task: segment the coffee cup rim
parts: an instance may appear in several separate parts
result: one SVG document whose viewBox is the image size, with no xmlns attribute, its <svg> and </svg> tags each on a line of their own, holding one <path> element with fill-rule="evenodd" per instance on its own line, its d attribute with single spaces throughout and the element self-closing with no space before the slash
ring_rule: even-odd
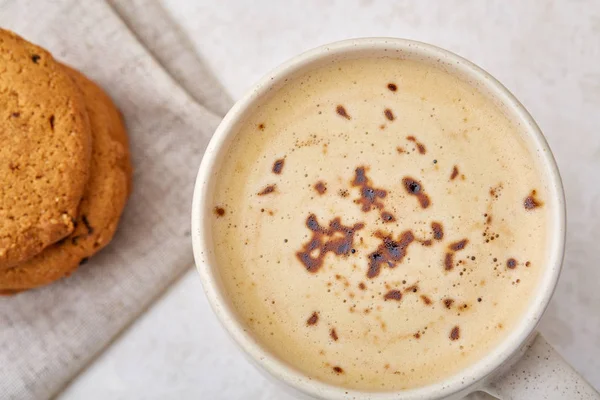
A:
<svg viewBox="0 0 600 400">
<path fill-rule="evenodd" d="M 566 210 L 563 186 L 556 162 L 542 132 L 526 109 L 509 90 L 484 70 L 471 62 L 451 52 L 430 44 L 406 39 L 379 37 L 345 40 L 321 46 L 298 55 L 274 69 L 261 79 L 232 107 L 216 130 L 207 147 L 197 175 L 192 208 L 192 239 L 196 265 L 208 300 L 221 323 L 239 346 L 262 368 L 281 381 L 305 394 L 325 399 L 366 398 L 378 400 L 419 399 L 432 399 L 467 393 L 474 390 L 517 353 L 533 333 L 551 298 L 559 278 L 564 255 L 566 228 Z M 552 217 L 557 226 L 550 240 L 547 270 L 540 279 L 537 296 L 533 299 L 521 321 L 503 341 L 478 361 L 455 375 L 426 386 L 401 391 L 379 392 L 368 392 L 349 389 L 311 379 L 268 352 L 243 327 L 221 289 L 211 248 L 210 221 L 212 216 L 211 197 L 214 186 L 213 180 L 219 159 L 226 151 L 228 142 L 236 133 L 236 126 L 243 118 L 268 92 L 274 85 L 281 84 L 285 78 L 309 68 L 317 62 L 330 57 L 346 57 L 363 52 L 380 52 L 383 57 L 387 51 L 418 57 L 449 66 L 494 95 L 522 127 L 540 155 L 548 182 L 549 191 L 556 202 Z"/>
</svg>

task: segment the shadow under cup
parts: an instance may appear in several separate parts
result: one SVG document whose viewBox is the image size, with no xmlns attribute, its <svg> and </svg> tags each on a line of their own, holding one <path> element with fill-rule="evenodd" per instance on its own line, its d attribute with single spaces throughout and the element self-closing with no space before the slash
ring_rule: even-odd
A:
<svg viewBox="0 0 600 400">
<path fill-rule="evenodd" d="M 348 398 L 393 399 L 457 398 L 481 387 L 488 379 L 508 366 L 516 359 L 532 334 L 550 299 L 558 279 L 563 259 L 565 235 L 565 212 L 564 195 L 558 169 L 543 135 L 530 115 L 506 88 L 480 68 L 454 54 L 427 44 L 399 39 L 372 38 L 344 41 L 321 47 L 300 55 L 277 68 L 265 77 L 230 110 L 216 131 L 207 149 L 198 173 L 192 211 L 192 230 L 196 263 L 208 298 L 215 312 L 232 337 L 257 365 L 282 382 L 302 393 L 319 398 L 334 399 Z M 545 201 L 548 212 L 549 229 L 546 264 L 535 293 L 522 318 L 500 344 L 477 362 L 454 376 L 434 384 L 394 393 L 388 392 L 365 393 L 331 385 L 311 379 L 270 353 L 246 330 L 224 289 L 214 252 L 211 220 L 214 209 L 213 196 L 215 188 L 215 178 L 233 139 L 248 116 L 291 78 L 333 62 L 351 59 L 383 57 L 415 60 L 431 64 L 466 82 L 493 101 L 519 129 L 537 162 L 536 167 L 544 178 L 548 197 Z"/>
</svg>

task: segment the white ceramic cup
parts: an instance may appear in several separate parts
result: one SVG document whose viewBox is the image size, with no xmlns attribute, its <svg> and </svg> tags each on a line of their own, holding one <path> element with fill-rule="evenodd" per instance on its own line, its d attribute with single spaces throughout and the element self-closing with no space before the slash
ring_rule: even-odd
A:
<svg viewBox="0 0 600 400">
<path fill-rule="evenodd" d="M 509 91 L 481 68 L 450 52 L 424 43 L 394 38 L 364 38 L 344 41 L 326 45 L 304 53 L 281 65 L 258 82 L 227 114 L 211 139 L 199 169 L 193 201 L 192 220 L 192 231 L 195 260 L 208 299 L 220 321 L 238 344 L 260 368 L 301 395 L 321 399 L 362 399 L 391 400 L 461 398 L 472 392 L 483 391 L 502 399 L 599 399 L 600 395 L 567 365 L 535 330 L 538 323 L 551 298 L 559 276 L 563 260 L 566 223 L 564 194 L 558 169 L 543 134 L 527 111 Z M 489 96 L 515 121 L 522 126 L 526 142 L 540 154 L 542 172 L 549 183 L 549 204 L 553 222 L 544 274 L 524 316 L 503 342 L 472 366 L 455 375 L 428 386 L 397 392 L 376 392 L 370 393 L 338 387 L 311 379 L 271 354 L 258 343 L 244 327 L 233 308 L 223 288 L 214 254 L 210 222 L 213 208 L 214 179 L 224 155 L 243 120 L 272 91 L 283 85 L 285 79 L 334 60 L 341 59 L 383 56 L 419 60 L 436 65 L 470 83 Z"/>
</svg>

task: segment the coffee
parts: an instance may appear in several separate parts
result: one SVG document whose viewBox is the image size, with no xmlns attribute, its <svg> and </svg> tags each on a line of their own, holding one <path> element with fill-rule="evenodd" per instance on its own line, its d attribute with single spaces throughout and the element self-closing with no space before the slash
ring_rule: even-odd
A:
<svg viewBox="0 0 600 400">
<path fill-rule="evenodd" d="M 553 205 L 536 154 L 528 146 L 519 129 L 488 96 L 440 67 L 420 61 L 388 58 L 369 58 L 331 62 L 291 79 L 278 88 L 243 121 L 220 166 L 215 191 L 211 224 L 217 265 L 227 294 L 245 327 L 266 349 L 307 376 L 343 387 L 366 390 L 399 390 L 435 383 L 474 364 L 503 341 L 520 322 L 542 276 L 550 228 L 549 211 Z"/>
</svg>

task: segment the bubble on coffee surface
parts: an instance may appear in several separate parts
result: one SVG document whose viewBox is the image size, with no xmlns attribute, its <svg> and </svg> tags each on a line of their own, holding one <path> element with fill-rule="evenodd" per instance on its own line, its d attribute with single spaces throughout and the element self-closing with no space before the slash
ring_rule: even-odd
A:
<svg viewBox="0 0 600 400">
<path fill-rule="evenodd" d="M 418 78 L 396 66 L 363 80 L 350 64 L 325 76 L 318 71 L 291 81 L 296 88 L 278 92 L 250 118 L 235 140 L 218 181 L 214 205 L 227 207 L 226 218 L 212 218 L 217 258 L 222 268 L 224 284 L 237 312 L 248 322 L 248 330 L 262 346 L 313 379 L 361 390 L 396 390 L 424 385 L 444 378 L 475 362 L 511 330 L 543 264 L 543 253 L 524 244 L 543 237 L 543 208 L 528 208 L 526 200 L 534 186 L 538 192 L 534 200 L 547 199 L 544 185 L 534 180 L 531 160 L 507 130 L 502 142 L 492 139 L 506 125 L 501 114 L 475 102 L 477 94 L 440 90 L 425 77 L 441 78 L 430 71 Z M 507 259 L 522 260 L 514 270 L 507 267 Z M 284 159 L 278 174 L 274 165 Z M 519 171 L 505 179 L 506 171 Z M 271 185 L 273 190 L 257 197 Z"/>
</svg>

